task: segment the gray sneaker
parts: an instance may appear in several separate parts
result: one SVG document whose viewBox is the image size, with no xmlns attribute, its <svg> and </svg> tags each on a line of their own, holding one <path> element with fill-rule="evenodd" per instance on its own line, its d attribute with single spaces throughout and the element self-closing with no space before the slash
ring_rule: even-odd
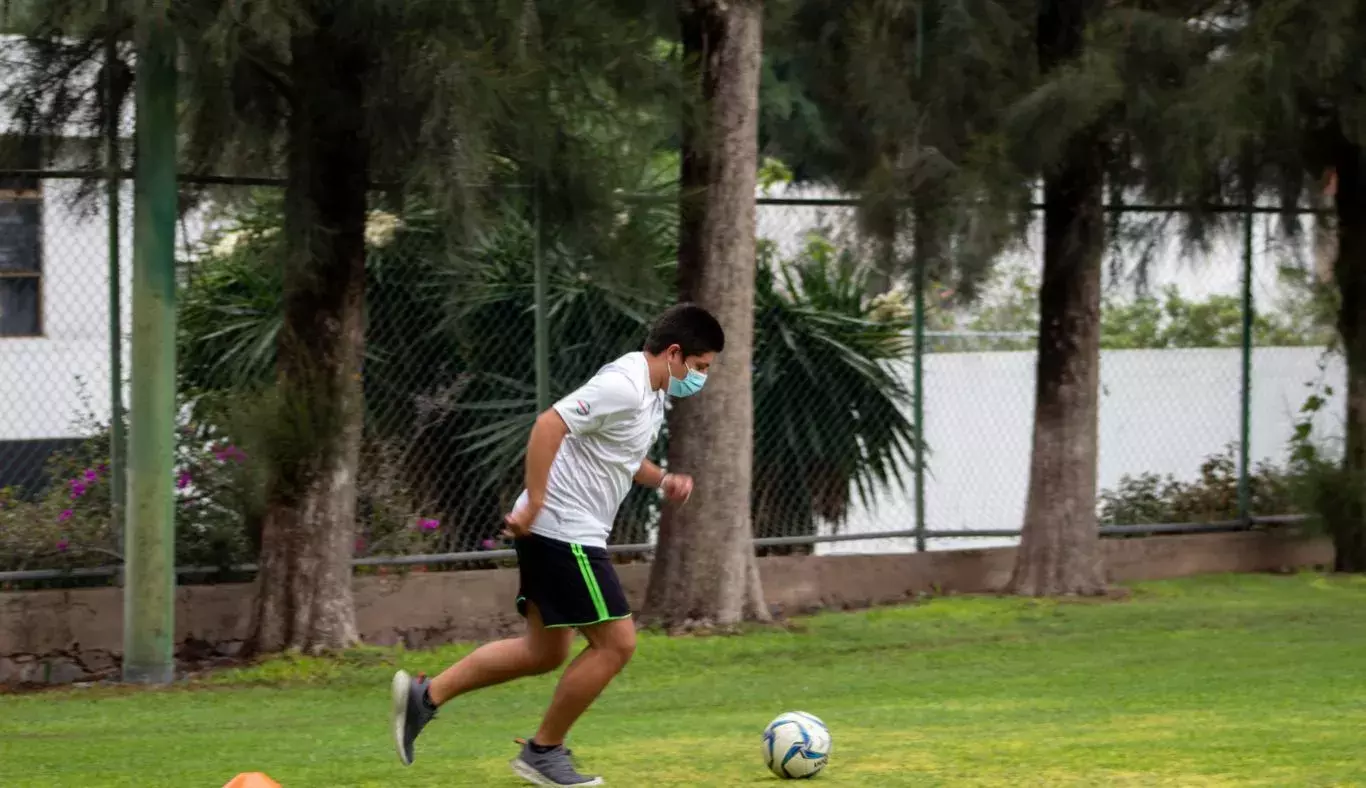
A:
<svg viewBox="0 0 1366 788">
<path fill-rule="evenodd" d="M 570 758 L 570 751 L 562 745 L 544 753 L 536 753 L 528 742 L 523 744 L 521 753 L 510 762 L 512 770 L 525 780 L 535 785 L 548 786 L 596 786 L 605 784 L 601 778 L 584 776 L 577 772 Z"/>
<path fill-rule="evenodd" d="M 423 728 L 436 714 L 435 709 L 429 709 L 423 699 L 429 682 L 423 674 L 413 679 L 406 671 L 398 670 L 393 678 L 391 692 L 391 721 L 396 748 L 403 765 L 411 765 L 415 757 L 414 746 L 415 740 Z"/>
</svg>

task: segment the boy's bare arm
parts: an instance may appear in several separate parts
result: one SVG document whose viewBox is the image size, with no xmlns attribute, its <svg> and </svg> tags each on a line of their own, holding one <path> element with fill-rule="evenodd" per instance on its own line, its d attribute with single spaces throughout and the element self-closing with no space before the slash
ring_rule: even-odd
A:
<svg viewBox="0 0 1366 788">
<path fill-rule="evenodd" d="M 662 490 L 668 500 L 675 502 L 685 501 L 690 497 L 694 483 L 690 475 L 663 471 L 659 466 L 647 459 L 642 461 L 640 468 L 634 476 L 634 481 L 644 486 Z"/>
<path fill-rule="evenodd" d="M 562 443 L 569 430 L 563 418 L 553 409 L 548 409 L 537 418 L 527 444 L 524 481 L 528 496 L 528 505 L 507 515 L 506 523 L 513 536 L 525 536 L 544 504 L 549 474 L 555 458 Z"/>
<path fill-rule="evenodd" d="M 635 483 L 646 487 L 655 488 L 659 488 L 663 482 L 666 474 L 658 465 L 646 459 L 642 463 L 634 478 Z"/>
</svg>

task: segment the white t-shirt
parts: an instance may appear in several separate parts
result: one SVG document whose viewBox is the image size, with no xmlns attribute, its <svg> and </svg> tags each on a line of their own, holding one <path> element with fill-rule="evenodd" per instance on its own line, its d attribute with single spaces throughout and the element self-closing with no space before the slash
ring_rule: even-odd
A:
<svg viewBox="0 0 1366 788">
<path fill-rule="evenodd" d="M 634 477 L 657 438 L 665 416 L 666 392 L 652 390 L 645 353 L 634 351 L 602 367 L 587 383 L 552 406 L 570 428 L 553 462 L 547 484 L 545 502 L 530 531 L 546 537 L 587 546 L 605 547 L 619 506 L 630 491 Z M 528 499 L 524 489 L 516 504 L 521 507 Z"/>
</svg>

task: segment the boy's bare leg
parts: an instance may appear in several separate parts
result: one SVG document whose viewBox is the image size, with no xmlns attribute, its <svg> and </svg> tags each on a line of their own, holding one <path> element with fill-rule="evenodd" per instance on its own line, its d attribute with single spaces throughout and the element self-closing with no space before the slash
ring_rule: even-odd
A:
<svg viewBox="0 0 1366 788">
<path fill-rule="evenodd" d="M 549 747 L 562 744 L 570 728 L 630 660 L 636 645 L 636 632 L 634 622 L 629 618 L 601 623 L 581 630 L 590 643 L 573 661 L 561 677 L 541 725 L 533 739 L 538 746 Z"/>
<path fill-rule="evenodd" d="M 574 633 L 568 628 L 546 629 L 535 605 L 528 601 L 527 618 L 527 632 L 522 636 L 484 644 L 431 680 L 428 690 L 431 700 L 436 707 L 462 694 L 522 677 L 547 673 L 559 667 L 567 657 Z"/>
<path fill-rule="evenodd" d="M 568 653 L 573 631 L 566 629 L 547 629 L 535 607 L 528 604 L 527 616 L 528 632 L 521 637 L 499 641 L 482 646 L 430 681 L 419 675 L 416 679 L 403 670 L 396 671 L 391 688 L 391 723 L 397 751 L 402 762 L 409 766 L 415 758 L 414 741 L 436 713 L 436 707 L 463 693 L 522 677 L 551 671 L 562 664 Z"/>
</svg>

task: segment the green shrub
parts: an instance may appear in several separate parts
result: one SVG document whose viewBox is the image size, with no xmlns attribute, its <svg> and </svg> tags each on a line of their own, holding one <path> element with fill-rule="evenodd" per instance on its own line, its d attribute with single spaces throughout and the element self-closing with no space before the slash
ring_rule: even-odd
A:
<svg viewBox="0 0 1366 788">
<path fill-rule="evenodd" d="M 418 550 L 400 524 L 413 515 L 441 522 L 431 549 L 466 550 L 489 546 L 501 529 L 501 517 L 520 488 L 523 446 L 535 413 L 534 332 L 534 266 L 537 238 L 526 204 L 506 199 L 492 221 L 476 232 L 444 225 L 419 205 L 385 221 L 388 237 L 372 240 L 367 266 L 366 446 L 358 491 L 366 552 Z M 814 235 L 794 260 L 776 260 L 771 244 L 761 246 L 756 298 L 754 513 L 757 533 L 812 533 L 819 518 L 840 523 L 852 496 L 871 497 L 910 456 L 911 425 L 904 415 L 908 394 L 885 364 L 908 354 L 906 313 L 866 298 L 855 260 Z M 613 356 L 640 348 L 649 322 L 671 299 L 676 233 L 673 205 L 645 202 L 626 205 L 607 233 L 580 244 L 545 239 L 541 249 L 548 269 L 551 397 L 564 396 Z M 278 203 L 263 199 L 204 250 L 191 269 L 182 322 L 182 395 L 206 422 L 225 423 L 218 412 L 269 388 L 280 305 Z M 646 542 L 658 516 L 658 496 L 650 490 L 633 490 L 622 509 L 612 538 L 619 542 Z M 666 454 L 667 427 L 652 455 Z"/>
<path fill-rule="evenodd" d="M 1288 459 L 1283 466 L 1265 462 L 1256 465 L 1249 479 L 1250 509 L 1254 515 L 1306 514 L 1311 528 L 1340 538 L 1359 529 L 1363 521 L 1359 491 L 1366 480 L 1357 480 L 1343 467 L 1339 442 L 1324 440 L 1314 434 L 1314 420 L 1328 403 L 1334 391 L 1327 383 L 1327 361 L 1335 351 L 1331 348 L 1321 359 L 1319 378 L 1306 384 L 1310 391 L 1303 404 L 1288 447 Z M 1099 497 L 1099 518 L 1102 525 L 1170 523 L 1194 523 L 1235 520 L 1239 517 L 1237 447 L 1231 444 L 1221 453 L 1210 457 L 1202 464 L 1199 478 L 1191 482 L 1177 481 L 1174 477 L 1149 474 L 1123 477 L 1116 489 L 1103 491 Z"/>
<path fill-rule="evenodd" d="M 1314 420 L 1327 404 L 1333 393 L 1332 387 L 1327 384 L 1325 371 L 1330 354 L 1326 354 L 1320 364 L 1320 378 L 1311 385 L 1311 393 L 1302 406 L 1292 442 L 1291 462 L 1296 478 L 1295 492 L 1303 511 L 1309 515 L 1308 530 L 1330 536 L 1336 548 L 1335 567 L 1340 571 L 1358 572 L 1366 570 L 1366 491 L 1366 478 L 1345 462 L 1344 441 L 1328 440 L 1314 434 Z"/>
<path fill-rule="evenodd" d="M 1238 495 L 1238 460 L 1235 446 L 1230 445 L 1224 452 L 1208 457 L 1201 466 L 1199 476 L 1195 481 L 1183 482 L 1170 475 L 1144 474 L 1123 476 L 1115 489 L 1102 491 L 1099 496 L 1099 520 L 1101 525 L 1129 525 L 1171 523 L 1204 523 L 1236 520 L 1239 516 Z M 1249 480 L 1251 512 L 1265 514 L 1287 514 L 1299 511 L 1293 472 L 1270 463 L 1261 463 L 1254 468 Z"/>
<path fill-rule="evenodd" d="M 120 535 L 114 531 L 110 514 L 112 499 L 108 428 L 89 428 L 95 434 L 70 451 L 56 453 L 48 460 L 47 471 L 54 483 L 36 496 L 12 489 L 0 494 L 0 570 L 45 569 L 72 569 L 120 563 Z M 256 554 L 248 524 L 261 497 L 255 490 L 259 474 L 247 453 L 235 445 L 206 435 L 188 425 L 178 432 L 174 477 L 165 481 L 175 487 L 176 564 L 217 568 L 251 561 Z"/>
</svg>

